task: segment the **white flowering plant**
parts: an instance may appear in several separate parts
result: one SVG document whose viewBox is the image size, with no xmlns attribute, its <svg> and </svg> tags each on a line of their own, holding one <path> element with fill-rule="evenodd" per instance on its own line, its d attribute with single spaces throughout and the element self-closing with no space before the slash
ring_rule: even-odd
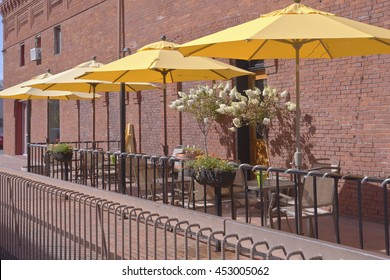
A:
<svg viewBox="0 0 390 280">
<path fill-rule="evenodd" d="M 199 86 L 195 89 L 190 89 L 189 93 L 179 92 L 179 98 L 175 100 L 170 104 L 170 108 L 177 110 L 177 111 L 189 113 L 193 115 L 203 136 L 204 148 L 205 154 L 208 155 L 207 136 L 213 123 L 219 119 L 222 115 L 218 110 L 222 104 L 226 104 L 228 102 L 230 87 L 229 82 L 225 85 L 221 84 L 214 84 L 211 86 Z"/>
<path fill-rule="evenodd" d="M 228 129 L 235 132 L 236 129 L 246 125 L 255 125 L 257 132 L 264 138 L 266 145 L 266 151 L 269 161 L 268 140 L 268 136 L 269 128 L 272 124 L 273 118 L 284 111 L 287 112 L 294 112 L 296 107 L 295 103 L 288 101 L 288 91 L 283 91 L 282 93 L 278 94 L 275 88 L 268 85 L 267 84 L 262 92 L 258 88 L 245 90 L 245 94 L 241 94 L 234 87 L 231 91 L 230 89 L 228 102 L 221 104 L 217 110 L 218 113 L 232 117 L 232 127 Z"/>
</svg>

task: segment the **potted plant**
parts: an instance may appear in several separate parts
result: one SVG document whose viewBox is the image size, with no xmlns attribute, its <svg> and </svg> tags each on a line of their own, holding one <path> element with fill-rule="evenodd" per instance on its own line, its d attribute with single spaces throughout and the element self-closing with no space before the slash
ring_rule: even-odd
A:
<svg viewBox="0 0 390 280">
<path fill-rule="evenodd" d="M 186 162 L 186 166 L 191 172 L 191 176 L 199 183 L 205 185 L 209 185 L 215 187 L 227 187 L 231 186 L 235 178 L 236 168 L 226 160 L 224 160 L 215 156 L 205 155 L 200 155 L 194 159 Z"/>
<path fill-rule="evenodd" d="M 51 145 L 50 150 L 50 151 L 53 155 L 55 159 L 61 162 L 69 162 L 72 160 L 73 152 L 73 146 L 69 145 L 71 144 L 63 143 L 57 143 L 59 144 L 55 144 Z"/>
<path fill-rule="evenodd" d="M 214 122 L 219 120 L 224 115 L 217 111 L 221 104 L 228 102 L 230 91 L 230 83 L 216 85 L 214 83 L 212 87 L 206 86 L 199 86 L 195 89 L 191 89 L 189 93 L 179 92 L 179 98 L 171 103 L 170 107 L 178 111 L 192 114 L 196 121 L 203 137 L 204 147 L 204 151 L 196 148 L 186 148 L 187 157 L 196 157 L 186 162 L 186 166 L 195 180 L 201 184 L 208 185 L 215 187 L 230 187 L 235 177 L 235 168 L 226 161 L 215 156 L 210 156 L 208 153 L 207 136 Z"/>
</svg>

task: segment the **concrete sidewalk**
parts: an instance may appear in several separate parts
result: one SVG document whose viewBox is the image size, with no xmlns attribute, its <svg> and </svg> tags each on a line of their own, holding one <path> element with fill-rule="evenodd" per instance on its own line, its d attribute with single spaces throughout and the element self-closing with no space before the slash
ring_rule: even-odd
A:
<svg viewBox="0 0 390 280">
<path fill-rule="evenodd" d="M 19 156 L 13 156 L 5 155 L 4 156 L 3 151 L 1 151 L 0 156 L 0 167 L 13 169 L 20 170 L 24 167 L 27 166 L 27 156 L 17 155 Z"/>
</svg>

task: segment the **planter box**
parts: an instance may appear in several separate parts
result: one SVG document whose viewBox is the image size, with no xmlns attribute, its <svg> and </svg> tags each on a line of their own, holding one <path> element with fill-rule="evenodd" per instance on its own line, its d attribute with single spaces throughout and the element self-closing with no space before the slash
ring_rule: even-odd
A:
<svg viewBox="0 0 390 280">
<path fill-rule="evenodd" d="M 192 171 L 192 176 L 199 184 L 212 186 L 217 188 L 224 187 L 231 187 L 234 181 L 236 174 L 236 172 L 229 172 L 217 170 L 203 170 L 197 173 L 193 172 Z"/>
<path fill-rule="evenodd" d="M 70 162 L 72 160 L 73 152 L 69 153 L 53 153 L 54 159 L 58 160 L 56 161 L 65 162 Z"/>
</svg>

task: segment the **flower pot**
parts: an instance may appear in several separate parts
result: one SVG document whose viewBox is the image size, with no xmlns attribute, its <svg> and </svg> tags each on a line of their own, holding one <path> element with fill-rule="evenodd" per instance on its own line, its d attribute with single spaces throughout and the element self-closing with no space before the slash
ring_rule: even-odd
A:
<svg viewBox="0 0 390 280">
<path fill-rule="evenodd" d="M 70 162 L 72 160 L 73 152 L 69 153 L 54 153 L 54 157 L 57 161 L 64 162 Z"/>
<path fill-rule="evenodd" d="M 260 173 L 256 174 L 257 182 L 258 183 L 258 187 L 262 186 L 260 185 L 264 186 L 265 181 L 268 177 L 268 175 L 264 172 L 263 171 L 260 175 Z"/>
<path fill-rule="evenodd" d="M 212 186 L 217 188 L 224 187 L 229 187 L 232 185 L 235 178 L 236 173 L 235 172 L 216 170 L 202 170 L 199 172 L 193 172 L 192 175 L 193 177 L 199 184 Z"/>
</svg>

